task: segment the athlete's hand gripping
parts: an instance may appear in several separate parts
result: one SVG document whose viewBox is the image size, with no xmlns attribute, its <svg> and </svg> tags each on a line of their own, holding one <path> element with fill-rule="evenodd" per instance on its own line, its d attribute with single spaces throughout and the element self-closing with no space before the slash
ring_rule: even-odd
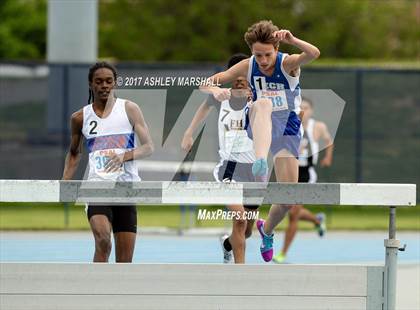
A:
<svg viewBox="0 0 420 310">
<path fill-rule="evenodd" d="M 231 93 L 230 89 L 226 88 L 222 88 L 216 87 L 212 92 L 212 93 L 214 97 L 217 101 L 221 102 L 225 100 L 229 100 L 231 96 Z"/>
<path fill-rule="evenodd" d="M 281 29 L 283 30 L 276 31 L 273 33 L 273 37 L 278 38 L 280 43 L 293 44 L 294 44 L 296 38 L 293 35 L 289 30 Z"/>
</svg>

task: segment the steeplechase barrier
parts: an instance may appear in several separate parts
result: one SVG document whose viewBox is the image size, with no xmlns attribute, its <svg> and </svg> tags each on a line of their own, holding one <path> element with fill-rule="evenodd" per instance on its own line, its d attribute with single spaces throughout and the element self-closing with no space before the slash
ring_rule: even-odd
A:
<svg viewBox="0 0 420 310">
<path fill-rule="evenodd" d="M 7 309 L 167 309 L 353 309 L 395 309 L 397 254 L 400 249 L 400 242 L 396 238 L 396 208 L 400 206 L 414 206 L 416 202 L 416 184 L 338 184 L 330 183 L 308 184 L 268 183 L 163 182 L 136 182 L 132 183 L 35 180 L 0 180 L 0 202 L 69 202 L 163 204 L 213 204 L 220 205 L 236 203 L 255 204 L 271 203 L 282 204 L 353 205 L 389 206 L 389 238 L 385 240 L 385 262 L 384 266 L 352 265 L 237 265 L 202 264 L 104 264 L 82 263 L 0 263 L 0 309 Z"/>
</svg>

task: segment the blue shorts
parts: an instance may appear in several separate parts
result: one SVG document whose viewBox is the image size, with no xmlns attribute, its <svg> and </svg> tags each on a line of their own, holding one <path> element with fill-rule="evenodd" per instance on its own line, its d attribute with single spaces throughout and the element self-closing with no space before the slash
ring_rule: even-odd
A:
<svg viewBox="0 0 420 310">
<path fill-rule="evenodd" d="M 283 112 L 272 112 L 272 140 L 270 150 L 273 156 L 283 149 L 285 149 L 298 159 L 299 156 L 299 147 L 302 135 L 300 129 L 301 125 L 301 121 L 297 114 L 293 111 L 287 115 Z M 250 139 L 253 139 L 252 130 L 248 115 L 249 111 L 247 108 L 246 115 L 246 122 L 245 126 Z"/>
</svg>

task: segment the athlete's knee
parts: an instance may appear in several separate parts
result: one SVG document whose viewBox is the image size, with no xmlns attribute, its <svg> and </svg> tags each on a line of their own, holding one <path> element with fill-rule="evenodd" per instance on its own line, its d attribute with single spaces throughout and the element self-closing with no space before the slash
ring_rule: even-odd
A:
<svg viewBox="0 0 420 310">
<path fill-rule="evenodd" d="M 276 218 L 281 218 L 281 219 L 287 215 L 290 209 L 288 206 L 281 204 L 274 204 L 271 206 L 270 213 L 272 212 L 275 219 Z"/>
<path fill-rule="evenodd" d="M 237 218 L 239 219 L 234 219 L 233 224 L 233 229 L 236 230 L 245 231 L 246 229 L 247 224 L 247 220 L 246 220 L 242 218 Z"/>
<path fill-rule="evenodd" d="M 286 209 L 290 212 L 295 206 L 296 205 L 281 205 L 282 207 Z"/>
<path fill-rule="evenodd" d="M 246 228 L 245 233 L 245 238 L 247 239 L 251 237 L 252 235 L 252 233 L 255 221 L 253 220 L 249 220 L 248 219 Z"/>
<path fill-rule="evenodd" d="M 289 220 L 292 222 L 297 222 L 299 219 L 299 214 L 295 212 L 292 212 L 293 209 L 292 208 L 289 212 Z"/>
<path fill-rule="evenodd" d="M 280 210 L 284 211 L 289 212 L 291 208 L 293 208 L 294 205 L 277 204 L 273 204 L 272 207 L 278 210 Z"/>
<path fill-rule="evenodd" d="M 298 221 L 299 219 L 300 212 L 301 208 L 302 207 L 297 205 L 295 206 L 291 205 L 289 209 L 289 219 L 292 221 Z"/>
<path fill-rule="evenodd" d="M 252 235 L 252 226 L 250 229 L 248 226 L 245 232 L 245 238 L 247 239 L 251 237 Z"/>
<path fill-rule="evenodd" d="M 241 228 L 245 228 L 247 223 L 247 220 L 242 218 L 239 218 L 234 220 L 234 225 L 237 227 Z"/>
<path fill-rule="evenodd" d="M 111 239 L 109 234 L 107 233 L 103 233 L 101 234 L 97 234 L 95 237 L 95 248 L 103 254 L 110 254 L 112 247 Z"/>
</svg>

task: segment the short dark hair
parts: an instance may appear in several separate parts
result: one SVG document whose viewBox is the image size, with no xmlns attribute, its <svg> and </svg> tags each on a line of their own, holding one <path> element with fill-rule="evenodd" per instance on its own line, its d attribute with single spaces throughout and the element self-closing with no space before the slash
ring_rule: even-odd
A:
<svg viewBox="0 0 420 310">
<path fill-rule="evenodd" d="M 241 61 L 245 59 L 249 58 L 249 56 L 245 54 L 241 53 L 237 53 L 237 54 L 232 55 L 228 61 L 228 65 L 227 63 L 228 68 L 230 68 Z"/>
<path fill-rule="evenodd" d="M 115 81 L 117 78 L 117 71 L 115 67 L 111 64 L 107 62 L 103 61 L 101 62 L 97 62 L 92 66 L 89 69 L 88 77 L 88 81 L 91 83 L 93 80 L 93 76 L 95 72 L 99 69 L 104 68 L 106 68 L 112 71 L 114 78 Z M 89 105 L 92 99 L 93 101 L 93 92 L 89 87 L 89 96 L 88 103 Z"/>
</svg>

